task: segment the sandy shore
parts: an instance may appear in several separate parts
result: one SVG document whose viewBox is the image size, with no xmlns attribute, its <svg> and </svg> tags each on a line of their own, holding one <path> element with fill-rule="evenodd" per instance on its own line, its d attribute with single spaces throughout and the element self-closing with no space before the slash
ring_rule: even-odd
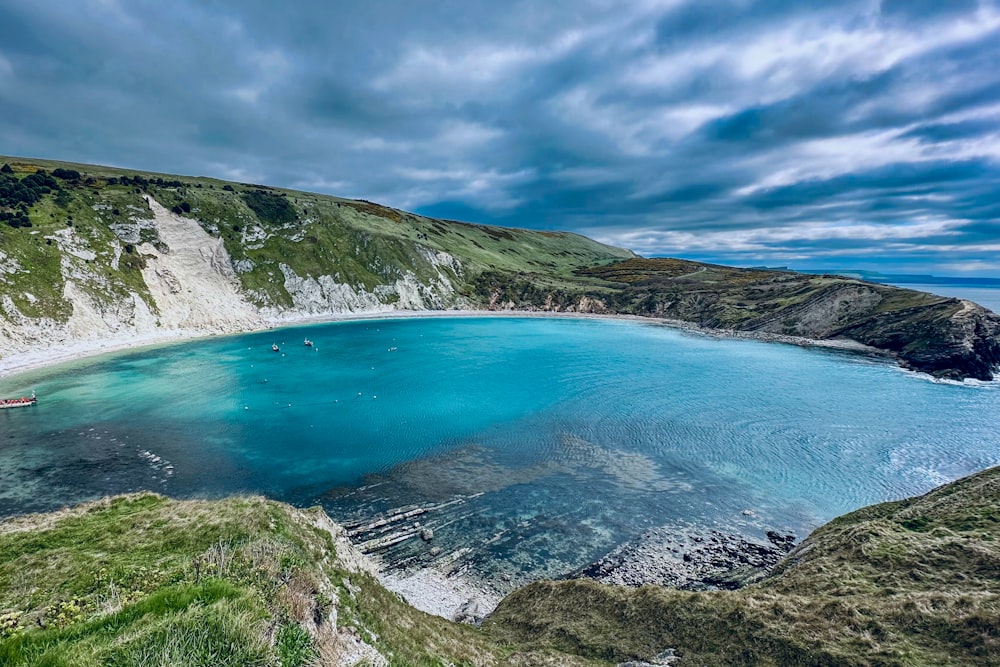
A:
<svg viewBox="0 0 1000 667">
<path fill-rule="evenodd" d="M 226 335 L 234 335 L 314 324 L 360 320 L 393 319 L 436 317 L 529 317 L 626 320 L 657 324 L 713 337 L 754 340 L 846 350 L 883 357 L 888 356 L 883 352 L 850 340 L 820 340 L 755 332 L 705 329 L 688 322 L 620 314 L 607 315 L 569 312 L 534 311 L 436 310 L 389 310 L 335 314 L 307 315 L 268 320 L 262 326 L 234 331 L 208 331 L 200 329 L 166 329 L 140 334 L 126 334 L 100 339 L 86 339 L 12 355 L 0 359 L 0 379 L 55 365 L 116 352 Z"/>
</svg>

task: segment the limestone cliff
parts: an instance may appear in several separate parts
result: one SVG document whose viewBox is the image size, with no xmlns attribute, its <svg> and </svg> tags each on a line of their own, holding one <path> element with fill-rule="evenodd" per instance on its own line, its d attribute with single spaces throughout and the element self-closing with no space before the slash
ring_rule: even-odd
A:
<svg viewBox="0 0 1000 667">
<path fill-rule="evenodd" d="M 637 315 L 676 320 L 713 330 L 860 343 L 893 356 L 904 366 L 944 378 L 989 380 L 1000 363 L 1000 318 L 973 303 L 841 277 L 740 269 L 672 259 L 641 259 L 628 250 L 607 246 L 575 234 L 511 229 L 432 219 L 368 202 L 210 179 L 153 175 L 95 166 L 0 158 L 13 169 L 2 177 L 9 186 L 35 173 L 35 191 L 8 187 L 0 209 L 9 222 L 0 228 L 0 359 L 47 347 L 242 331 L 307 317 L 400 310 L 455 309 L 522 310 Z"/>
</svg>

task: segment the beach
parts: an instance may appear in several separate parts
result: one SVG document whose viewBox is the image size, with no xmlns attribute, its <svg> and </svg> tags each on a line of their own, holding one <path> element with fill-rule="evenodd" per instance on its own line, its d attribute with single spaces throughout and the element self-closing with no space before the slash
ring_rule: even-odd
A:
<svg viewBox="0 0 1000 667">
<path fill-rule="evenodd" d="M 219 336 L 233 335 L 319 324 L 347 321 L 433 317 L 531 317 L 623 320 L 645 322 L 710 336 L 776 342 L 801 346 L 813 346 L 861 353 L 886 358 L 886 353 L 850 340 L 818 340 L 777 334 L 703 328 L 684 321 L 619 314 L 603 314 L 533 310 L 483 310 L 458 309 L 454 310 L 385 310 L 309 315 L 296 315 L 264 320 L 260 326 L 236 329 L 166 329 L 132 333 L 121 333 L 102 338 L 86 338 L 10 355 L 0 358 L 0 379 L 56 365 L 129 350 L 172 344 Z"/>
</svg>

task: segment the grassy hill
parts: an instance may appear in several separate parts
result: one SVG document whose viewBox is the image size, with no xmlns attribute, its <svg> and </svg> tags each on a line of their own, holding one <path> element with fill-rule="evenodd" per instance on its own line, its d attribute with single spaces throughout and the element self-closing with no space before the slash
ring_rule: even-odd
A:
<svg viewBox="0 0 1000 667">
<path fill-rule="evenodd" d="M 487 623 L 487 630 L 507 639 L 615 661 L 654 656 L 668 646 L 684 658 L 677 665 L 1000 665 L 1000 470 L 996 467 L 912 499 L 869 507 L 839 518 L 813 532 L 765 582 L 736 591 L 690 593 L 657 588 L 619 589 L 584 581 L 535 583 L 518 591 L 505 600 Z"/>
<path fill-rule="evenodd" d="M 649 259 L 570 233 L 513 229 L 433 219 L 368 202 L 257 185 L 32 159 L 0 158 L 0 359 L 23 349 L 167 329 L 208 332 L 240 330 L 295 316 L 392 309 L 444 309 L 537 310 L 640 315 L 678 320 L 714 330 L 858 342 L 892 355 L 906 366 L 942 377 L 990 379 L 1000 363 L 1000 317 L 968 302 L 843 277 L 736 268 L 672 259 Z M 198 298 L 214 299 L 211 308 L 197 310 Z"/>
<path fill-rule="evenodd" d="M 1000 655 L 1000 468 L 994 468 L 912 499 L 872 506 L 841 517 L 814 532 L 763 582 L 735 591 L 685 592 L 649 586 L 638 589 L 615 588 L 588 581 L 537 582 L 515 592 L 478 629 L 421 613 L 381 587 L 338 529 L 319 509 L 301 510 L 255 497 L 210 501 L 174 501 L 149 493 L 109 499 L 50 514 L 21 517 L 0 524 L 0 664 L 7 665 L 377 665 L 608 665 L 672 654 L 671 665 L 999 665 Z"/>
</svg>

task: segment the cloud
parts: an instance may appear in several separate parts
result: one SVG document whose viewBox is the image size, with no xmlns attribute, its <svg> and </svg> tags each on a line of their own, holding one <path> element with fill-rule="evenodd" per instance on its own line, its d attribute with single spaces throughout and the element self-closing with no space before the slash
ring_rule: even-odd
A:
<svg viewBox="0 0 1000 667">
<path fill-rule="evenodd" d="M 584 232 L 647 253 L 756 264 L 792 261 L 805 265 L 837 262 L 995 273 L 1000 224 L 1000 9 L 996 0 L 838 0 L 649 0 L 621 5 L 597 0 L 337 3 L 303 0 L 287 10 L 259 0 L 141 4 L 96 0 L 74 3 L 41 0 L 0 5 L 0 152 L 271 183 L 370 199 L 432 215 Z"/>
</svg>

